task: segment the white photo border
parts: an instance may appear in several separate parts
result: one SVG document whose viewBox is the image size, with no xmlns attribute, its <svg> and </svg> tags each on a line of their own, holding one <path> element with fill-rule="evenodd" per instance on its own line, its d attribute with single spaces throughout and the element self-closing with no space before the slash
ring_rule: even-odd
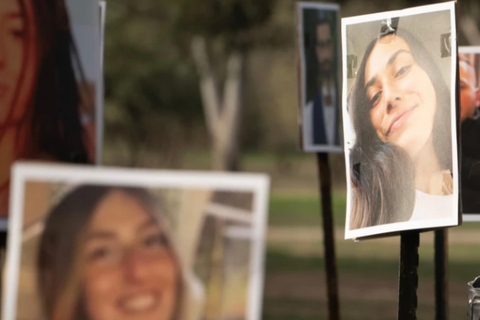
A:
<svg viewBox="0 0 480 320">
<path fill-rule="evenodd" d="M 452 93 L 451 96 L 451 106 L 456 106 L 456 91 L 455 91 L 457 75 L 457 51 L 452 49 L 457 48 L 456 29 L 455 2 L 451 1 L 437 4 L 421 6 L 400 10 L 358 16 L 346 18 L 342 18 L 341 24 L 342 44 L 342 61 L 345 62 L 347 58 L 347 26 L 391 18 L 410 16 L 421 14 L 438 12 L 443 11 L 449 11 L 450 15 L 451 33 L 450 43 L 451 47 L 451 69 L 450 80 Z M 369 236 L 396 233 L 401 231 L 438 228 L 454 226 L 458 226 L 460 218 L 458 212 L 452 213 L 452 217 L 432 220 L 393 223 L 351 230 L 350 228 L 351 202 L 353 195 L 351 181 L 349 151 L 349 137 L 344 133 L 344 141 L 346 168 L 347 186 L 347 198 L 345 232 L 345 239 L 354 239 Z M 459 195 L 458 159 L 456 113 L 456 108 L 451 107 L 452 157 L 452 166 L 454 179 L 453 194 Z M 344 130 L 351 127 L 349 115 L 347 108 L 348 83 L 347 82 L 347 65 L 343 62 L 342 73 L 343 86 L 342 89 L 342 104 L 343 124 Z M 455 198 L 455 208 L 459 208 L 459 196 Z"/>
<path fill-rule="evenodd" d="M 334 11 L 337 15 L 337 27 L 335 36 L 338 40 L 340 38 L 339 31 L 339 22 L 341 17 L 340 6 L 339 4 L 331 3 L 320 3 L 299 1 L 297 4 L 297 11 L 296 9 L 298 23 L 297 30 L 298 45 L 297 52 L 300 69 L 299 81 L 300 81 L 299 89 L 300 101 L 298 116 L 298 122 L 300 125 L 301 144 L 304 151 L 309 152 L 323 152 L 342 153 L 343 151 L 342 142 L 340 141 L 338 145 L 331 145 L 325 144 L 321 145 L 307 144 L 305 140 L 305 127 L 303 121 L 303 112 L 307 103 L 306 98 L 306 69 L 304 40 L 303 36 L 304 32 L 303 17 L 303 11 L 306 9 L 313 9 L 329 11 Z M 341 51 L 338 47 L 337 58 L 339 66 L 342 62 L 341 57 Z M 341 121 L 341 112 L 339 112 L 339 118 L 337 119 L 337 123 L 340 127 Z M 338 107 L 341 108 L 340 104 L 341 100 L 341 94 L 339 94 L 339 100 Z M 341 80 L 338 81 L 339 90 L 341 90 Z M 341 70 L 339 67 L 339 75 L 338 79 L 341 79 Z M 339 131 L 341 128 L 337 128 Z"/>
<path fill-rule="evenodd" d="M 106 16 L 107 2 L 103 0 L 99 2 L 99 12 L 100 16 L 98 29 L 99 43 L 99 67 L 98 84 L 96 94 L 97 94 L 96 117 L 95 152 L 95 164 L 100 165 L 102 164 L 103 154 L 104 126 L 104 102 L 105 98 L 104 93 L 104 50 L 105 28 Z"/>
<path fill-rule="evenodd" d="M 265 246 L 270 178 L 263 174 L 243 174 L 212 172 L 133 169 L 111 168 L 103 168 L 92 166 L 80 165 L 47 164 L 31 162 L 16 162 L 12 168 L 12 182 L 10 198 L 10 213 L 7 254 L 4 272 L 2 307 L 2 320 L 16 320 L 18 291 L 19 271 L 21 252 L 24 196 L 26 182 L 33 181 L 59 182 L 79 184 L 83 183 L 105 185 L 137 186 L 148 188 L 208 188 L 225 191 L 250 192 L 254 194 L 252 209 L 254 216 L 253 230 L 251 234 L 252 245 L 251 249 L 247 307 L 247 320 L 261 320 L 262 297 L 264 284 Z"/>
</svg>

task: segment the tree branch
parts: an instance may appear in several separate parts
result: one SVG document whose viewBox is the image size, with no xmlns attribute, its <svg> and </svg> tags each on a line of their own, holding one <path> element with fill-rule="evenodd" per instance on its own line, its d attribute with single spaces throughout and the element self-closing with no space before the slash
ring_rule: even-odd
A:
<svg viewBox="0 0 480 320">
<path fill-rule="evenodd" d="M 238 52 L 234 52 L 228 57 L 227 66 L 227 76 L 225 84 L 222 113 L 222 118 L 226 131 L 225 133 L 227 141 L 232 141 L 235 137 L 237 129 L 237 125 L 239 116 L 241 88 L 241 76 L 243 61 L 243 56 Z"/>
<path fill-rule="evenodd" d="M 210 66 L 207 53 L 205 41 L 203 37 L 198 36 L 192 39 L 191 44 L 192 56 L 198 70 L 200 79 L 200 88 L 202 100 L 202 104 L 204 108 L 207 127 L 212 137 L 216 137 L 216 125 L 219 119 L 220 105 L 218 91 L 215 82 L 215 78 Z"/>
</svg>

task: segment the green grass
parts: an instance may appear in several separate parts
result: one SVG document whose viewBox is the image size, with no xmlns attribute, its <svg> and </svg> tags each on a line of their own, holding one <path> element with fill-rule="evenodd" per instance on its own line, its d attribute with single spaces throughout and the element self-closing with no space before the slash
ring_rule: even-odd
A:
<svg viewBox="0 0 480 320">
<path fill-rule="evenodd" d="M 283 192 L 271 193 L 269 212 L 269 226 L 321 226 L 320 203 L 318 196 L 314 194 L 290 194 Z M 333 205 L 334 222 L 336 226 L 344 227 L 345 221 L 345 214 L 346 196 L 344 192 L 337 191 L 333 193 L 332 207 Z"/>
<path fill-rule="evenodd" d="M 341 273 L 356 274 L 364 276 L 368 276 L 387 277 L 396 276 L 398 272 L 398 254 L 399 256 L 398 248 L 390 248 L 391 254 L 383 258 L 376 256 L 352 257 L 345 254 L 340 245 L 336 245 L 340 247 L 337 251 L 337 268 Z M 312 272 L 324 270 L 325 266 L 323 255 L 320 255 L 323 248 L 319 247 L 319 256 L 299 256 L 279 250 L 271 249 L 267 250 L 266 265 L 266 272 Z M 480 275 L 479 258 L 474 257 L 469 261 L 451 261 L 449 265 L 449 281 L 465 283 L 473 279 L 472 275 Z M 420 260 L 418 272 L 420 278 L 434 280 L 434 272 L 433 255 L 427 255 L 420 253 Z"/>
</svg>

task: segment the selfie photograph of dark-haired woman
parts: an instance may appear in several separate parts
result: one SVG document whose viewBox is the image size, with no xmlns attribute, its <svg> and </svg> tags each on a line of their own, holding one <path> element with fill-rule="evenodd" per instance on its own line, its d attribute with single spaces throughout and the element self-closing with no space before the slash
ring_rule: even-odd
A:
<svg viewBox="0 0 480 320">
<path fill-rule="evenodd" d="M 1 0 L 0 5 L 0 216 L 7 216 L 10 175 L 10 168 L 13 162 L 20 159 L 28 159 L 80 163 L 95 163 L 96 155 L 95 149 L 96 121 L 95 117 L 100 63 L 98 15 L 98 2 L 91 0 L 86 1 L 60 0 Z"/>
<path fill-rule="evenodd" d="M 455 44 L 449 34 L 454 34 L 453 8 L 451 4 L 441 7 L 425 6 L 409 11 L 400 11 L 398 17 L 391 13 L 383 18 L 379 14 L 370 16 L 344 19 L 345 41 L 344 61 L 348 60 L 347 55 L 355 56 L 358 65 L 350 78 L 345 78 L 344 119 L 347 155 L 348 193 L 346 238 L 394 232 L 404 230 L 458 225 L 458 187 L 455 94 L 455 63 L 456 59 Z M 432 21 L 428 28 L 420 21 Z"/>
</svg>

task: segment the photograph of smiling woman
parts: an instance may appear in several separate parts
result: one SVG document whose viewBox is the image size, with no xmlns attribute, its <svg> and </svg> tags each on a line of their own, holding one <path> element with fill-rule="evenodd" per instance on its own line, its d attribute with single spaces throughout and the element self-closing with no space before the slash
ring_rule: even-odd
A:
<svg viewBox="0 0 480 320">
<path fill-rule="evenodd" d="M 46 319 L 53 320 L 118 320 L 127 319 L 150 320 L 172 320 L 185 319 L 181 315 L 184 292 L 187 284 L 180 263 L 170 236 L 165 228 L 164 211 L 159 201 L 143 188 L 84 185 L 76 188 L 61 199 L 59 203 L 52 208 L 45 223 L 45 228 L 40 240 L 38 255 L 38 287 Z"/>
<path fill-rule="evenodd" d="M 397 32 L 384 34 L 371 41 L 366 50 L 356 76 L 356 80 L 351 92 L 348 107 L 356 137 L 356 141 L 350 151 L 350 163 L 351 181 L 354 195 L 350 220 L 350 230 L 385 224 L 427 218 L 429 212 L 418 212 L 417 208 L 422 204 L 420 198 L 435 195 L 447 195 L 446 201 L 452 193 L 453 180 L 452 175 L 451 116 L 450 89 L 436 64 L 423 45 L 409 32 L 400 27 Z M 411 50 L 412 63 L 423 69 L 433 85 L 436 104 L 434 116 L 430 119 L 419 119 L 425 125 L 419 130 L 427 130 L 427 134 L 431 134 L 432 150 L 425 149 L 412 151 L 408 145 L 403 147 L 386 138 L 395 124 L 391 122 L 387 131 L 380 135 L 372 123 L 371 116 L 373 104 L 378 102 L 368 97 L 366 85 L 366 70 L 371 54 L 379 45 L 402 40 L 406 43 L 405 51 Z M 400 48 L 388 61 L 389 65 L 401 55 L 411 55 Z M 395 73 L 396 78 L 405 77 L 410 70 L 408 65 Z M 385 107 L 390 113 L 396 104 L 400 105 L 402 97 L 397 96 L 392 103 Z M 435 168 L 434 172 L 425 172 L 430 163 Z M 440 186 L 432 181 L 441 176 Z M 418 83 L 417 90 L 421 90 L 425 83 Z M 397 120 L 401 120 L 404 115 L 398 115 Z M 411 116 L 415 116 L 415 112 L 410 112 Z M 429 124 L 433 125 L 429 133 Z"/>
</svg>

